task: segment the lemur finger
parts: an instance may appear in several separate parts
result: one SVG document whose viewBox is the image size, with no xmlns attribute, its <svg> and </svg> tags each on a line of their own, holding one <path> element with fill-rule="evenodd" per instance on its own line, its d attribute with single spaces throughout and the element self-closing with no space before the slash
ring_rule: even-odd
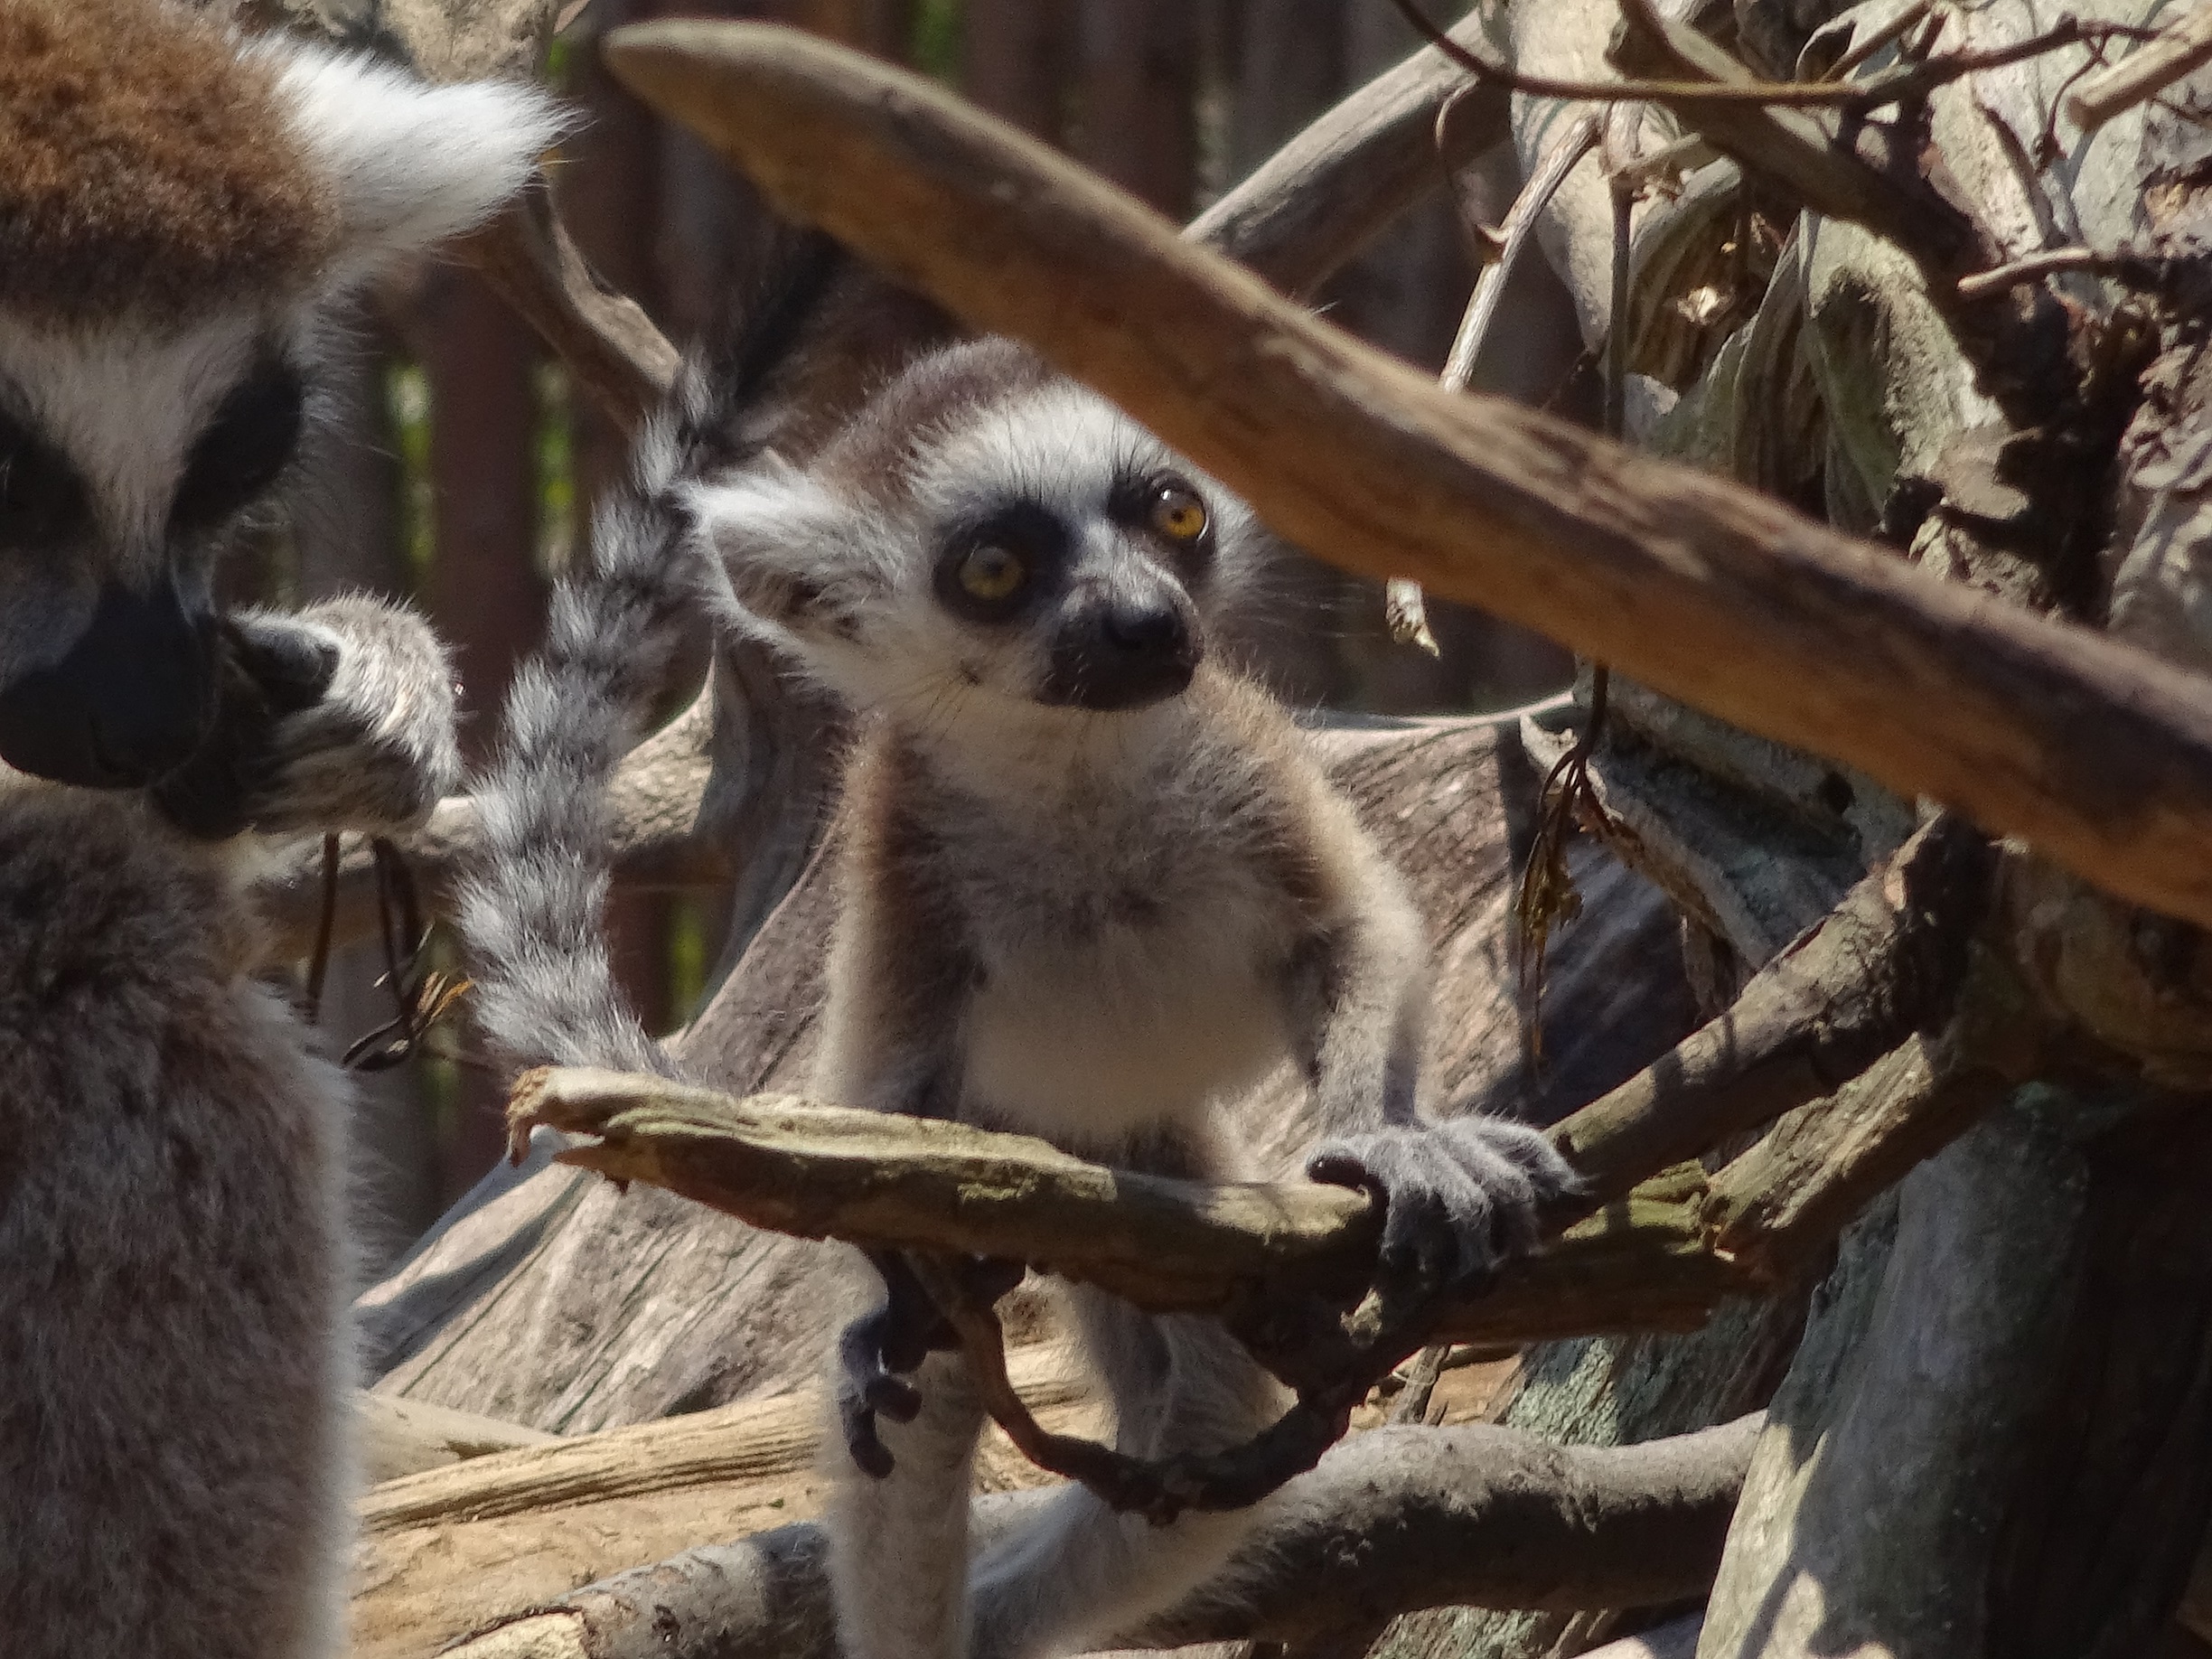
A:
<svg viewBox="0 0 2212 1659">
<path fill-rule="evenodd" d="M 328 689 L 337 671 L 341 654 L 337 646 L 311 629 L 268 616 L 227 617 L 225 623 L 242 666 L 258 685 L 273 714 L 294 714 L 315 704 Z"/>
<path fill-rule="evenodd" d="M 885 1373 L 869 1379 L 862 1391 L 864 1401 L 875 1414 L 900 1423 L 912 1422 L 919 1415 L 923 1402 L 920 1392 L 901 1377 Z"/>
<path fill-rule="evenodd" d="M 1570 1194 L 1580 1188 L 1582 1180 L 1547 1135 L 1529 1125 L 1501 1118 L 1477 1117 L 1454 1120 L 1480 1134 L 1486 1145 L 1524 1170 L 1535 1186 L 1539 1203 Z"/>
<path fill-rule="evenodd" d="M 856 1399 L 839 1399 L 839 1415 L 843 1436 L 848 1455 L 857 1467 L 872 1478 L 884 1479 L 895 1470 L 895 1460 L 876 1433 L 874 1413 Z"/>
</svg>

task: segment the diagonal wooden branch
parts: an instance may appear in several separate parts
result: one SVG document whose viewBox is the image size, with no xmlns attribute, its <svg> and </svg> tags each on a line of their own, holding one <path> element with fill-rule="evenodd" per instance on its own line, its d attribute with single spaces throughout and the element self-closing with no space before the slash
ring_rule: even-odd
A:
<svg viewBox="0 0 2212 1659">
<path fill-rule="evenodd" d="M 1228 1569 L 1178 1606 L 1119 1639 L 1124 1645 L 1159 1650 L 1210 1641 L 1308 1642 L 1418 1608 L 1449 1605 L 1569 1608 L 1654 1605 L 1701 1594 L 1711 1581 L 1762 1420 L 1756 1416 L 1698 1433 L 1626 1448 L 1563 1448 L 1526 1433 L 1486 1425 L 1373 1430 L 1337 1448 L 1280 1495 Z M 457 1659 L 832 1659 L 835 1648 L 820 1528 L 809 1523 L 699 1549 L 586 1586 L 548 1606 L 513 1616 L 445 1650 Z M 973 1520 L 979 1544 L 1021 1524 L 1049 1491 L 983 1496 Z"/>
<path fill-rule="evenodd" d="M 1721 718 L 1858 766 L 1895 789 L 1945 801 L 1995 832 L 2021 835 L 2095 885 L 2158 910 L 2212 923 L 2212 704 L 2200 681 L 2085 631 L 2029 616 L 1952 586 L 1724 480 L 1631 454 L 1565 424 L 1490 398 L 1447 397 L 1188 241 L 1120 192 L 924 82 L 784 30 L 696 22 L 642 24 L 609 38 L 609 60 L 627 83 L 743 165 L 785 211 L 824 227 L 978 325 L 1020 336 L 1122 404 L 1257 505 L 1279 531 L 1344 567 L 1487 606 Z"/>
<path fill-rule="evenodd" d="M 1098 1286 L 1155 1312 L 1217 1312 L 1289 1297 L 1356 1298 L 1372 1275 L 1375 1225 L 1364 1195 L 1317 1184 L 1204 1184 L 1140 1175 L 1088 1163 L 1040 1140 L 943 1121 L 859 1111 L 774 1095 L 739 1099 L 651 1078 L 580 1069 L 532 1071 L 518 1083 L 510 1115 L 518 1130 L 539 1122 L 595 1139 L 560 1156 L 619 1181 L 644 1180 L 773 1231 L 904 1250 L 1006 1257 Z M 1703 1181 L 1687 1173 L 1648 1184 L 1513 1268 L 1487 1293 L 1444 1309 L 1439 1335 L 1466 1341 L 1522 1341 L 1606 1329 L 1694 1327 L 1720 1298 L 1750 1289 L 1749 1281 L 1703 1248 L 1696 1213 Z"/>
<path fill-rule="evenodd" d="M 461 251 L 516 313 L 533 326 L 601 411 L 624 433 L 633 433 L 664 399 L 678 370 L 679 353 L 633 300 L 606 286 L 595 273 L 558 220 L 549 188 L 542 179 L 501 216 L 463 245 Z"/>
<path fill-rule="evenodd" d="M 1986 904 L 1995 856 L 1982 837 L 1956 820 L 1938 816 L 1851 890 L 1834 911 L 1755 975 L 1729 1008 L 1636 1076 L 1556 1124 L 1551 1137 L 1589 1184 L 1580 1202 L 1592 1205 L 1611 1200 L 1653 1172 L 1838 1090 L 1919 1030 L 1937 1030 L 1948 1022 L 1967 963 L 1969 942 Z"/>
</svg>

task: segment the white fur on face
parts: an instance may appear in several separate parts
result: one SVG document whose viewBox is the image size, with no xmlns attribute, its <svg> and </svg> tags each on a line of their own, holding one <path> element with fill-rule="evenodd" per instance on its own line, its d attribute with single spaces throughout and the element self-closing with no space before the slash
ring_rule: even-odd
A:
<svg viewBox="0 0 2212 1659">
<path fill-rule="evenodd" d="M 324 170 L 336 196 L 342 233 L 331 279 L 349 283 L 484 221 L 526 183 L 539 157 L 561 135 L 566 120 L 542 91 L 522 84 L 482 82 L 434 88 L 361 56 L 340 55 L 287 42 L 258 49 L 285 55 L 277 83 L 303 145 Z"/>
<path fill-rule="evenodd" d="M 168 510 L 188 452 L 220 398 L 245 375 L 269 331 L 267 318 L 244 308 L 203 318 L 173 332 L 156 332 L 126 321 L 113 329 L 54 331 L 33 328 L 0 312 L 0 380 L 8 399 L 42 436 L 65 452 L 90 490 L 102 540 L 114 561 L 104 572 L 140 585 L 160 566 Z"/>
<path fill-rule="evenodd" d="M 47 560 L 0 564 L 0 682 L 60 660 L 82 632 L 105 583 L 145 592 L 168 569 L 173 552 L 166 533 L 171 506 L 189 452 L 217 406 L 252 366 L 267 342 L 295 353 L 308 351 L 315 323 L 308 314 L 270 316 L 242 306 L 164 331 L 124 319 L 109 329 L 53 329 L 33 326 L 0 311 L 0 393 L 12 413 L 66 455 L 90 494 L 96 533 L 63 568 Z M 205 568 L 176 571 L 188 598 L 205 595 L 212 574 Z"/>
<path fill-rule="evenodd" d="M 1246 506 L 1096 394 L 1073 382 L 1056 382 L 969 410 L 915 439 L 899 497 L 892 503 L 848 501 L 812 475 L 773 461 L 688 491 L 686 506 L 737 596 L 724 593 L 727 622 L 766 641 L 858 708 L 886 711 L 925 736 L 954 719 L 971 730 L 979 719 L 1060 746 L 1068 725 L 1090 721 L 1085 711 L 1045 707 L 1033 701 L 1045 668 L 1045 642 L 1033 627 L 983 627 L 951 615 L 933 597 L 933 564 L 947 534 L 1019 502 L 1053 511 L 1079 544 L 1106 545 L 1128 534 L 1108 519 L 1114 487 L 1129 477 L 1170 471 L 1186 477 L 1204 496 L 1214 520 L 1214 566 L 1197 600 L 1202 614 L 1217 615 L 1238 604 L 1259 560 L 1259 525 Z M 748 576 L 794 578 L 825 598 L 810 614 L 784 619 L 745 608 Z M 995 729 L 990 746 L 1001 752 L 1017 733 Z"/>
</svg>

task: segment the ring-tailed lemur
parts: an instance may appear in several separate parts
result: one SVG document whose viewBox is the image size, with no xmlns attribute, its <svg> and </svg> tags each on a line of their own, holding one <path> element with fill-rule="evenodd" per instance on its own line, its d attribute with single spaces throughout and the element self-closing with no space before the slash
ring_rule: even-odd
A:
<svg viewBox="0 0 2212 1659">
<path fill-rule="evenodd" d="M 702 406 L 647 445 L 641 496 L 602 521 L 595 572 L 565 595 L 553 646 L 516 690 L 505 756 L 484 797 L 492 863 L 464 906 L 490 1034 L 514 1058 L 666 1067 L 611 989 L 595 914 L 606 884 L 601 788 L 638 727 L 693 580 L 705 579 L 729 626 L 764 637 L 863 716 L 841 804 L 841 909 L 831 946 L 817 1093 L 838 1103 L 1014 1128 L 1120 1165 L 1218 1179 L 1250 1174 L 1218 1111 L 1287 1060 L 1306 1070 L 1332 1136 L 1311 1155 L 1311 1174 L 1369 1188 L 1385 1207 L 1385 1270 L 1431 1285 L 1480 1273 L 1532 1238 L 1537 1207 L 1572 1179 L 1541 1135 L 1497 1120 L 1427 1120 L 1415 1109 L 1428 975 L 1423 929 L 1398 878 L 1325 779 L 1282 708 L 1209 649 L 1260 552 L 1251 511 L 1112 408 L 1009 342 L 944 348 L 911 364 L 801 468 L 755 445 L 701 461 Z M 923 1659 L 1068 1651 L 1142 1619 L 1220 1566 L 1251 1516 L 1193 1514 L 1158 1529 L 1070 1488 L 1031 1527 L 970 1562 L 969 1471 L 983 1418 L 959 1356 L 927 1350 L 910 1295 L 849 1327 L 839 1345 L 839 1417 L 855 1464 L 834 1503 L 832 1572 L 847 1659 Z M 1073 1305 L 1129 1450 L 1154 1457 L 1242 1442 L 1282 1408 L 1279 1387 L 1211 1320 L 1150 1317 L 1080 1289 Z"/>
<path fill-rule="evenodd" d="M 257 832 L 400 827 L 423 814 L 457 774 L 450 668 L 420 620 L 372 600 L 341 600 L 298 614 L 218 614 L 211 572 L 237 529 L 280 492 L 317 405 L 334 303 L 390 262 L 479 221 L 521 186 L 559 124 L 541 97 L 519 87 L 426 88 L 374 64 L 274 39 L 248 41 L 192 12 L 146 0 L 0 0 L 0 1648 L 19 1659 L 309 1659 L 339 1652 L 351 1470 L 341 1146 L 347 1090 L 281 996 L 255 979 L 267 953 L 248 890 Z"/>
</svg>

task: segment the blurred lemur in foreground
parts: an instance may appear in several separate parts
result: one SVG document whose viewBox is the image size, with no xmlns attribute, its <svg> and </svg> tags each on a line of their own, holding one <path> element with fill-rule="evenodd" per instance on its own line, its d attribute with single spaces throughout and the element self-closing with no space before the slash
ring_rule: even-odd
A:
<svg viewBox="0 0 2212 1659">
<path fill-rule="evenodd" d="M 297 614 L 220 613 L 213 582 L 220 555 L 286 488 L 303 432 L 319 417 L 336 306 L 379 270 L 483 219 L 522 184 L 558 123 L 529 89 L 421 86 L 390 70 L 285 39 L 239 37 L 203 14 L 148 0 L 0 0 L 0 1646 L 14 1659 L 329 1659 L 341 1650 L 351 1403 L 341 1154 L 348 1089 L 281 995 L 255 979 L 267 948 L 248 894 L 257 842 L 300 830 L 392 830 L 419 818 L 456 777 L 451 670 L 422 622 L 377 601 L 341 600 Z"/>
<path fill-rule="evenodd" d="M 516 683 L 503 760 L 482 797 L 491 858 L 464 908 L 488 1033 L 513 1059 L 670 1069 L 612 989 L 597 914 L 607 885 L 605 783 L 642 722 L 693 589 L 703 583 L 726 625 L 764 638 L 861 716 L 841 801 L 839 897 L 815 1093 L 830 1101 L 1032 1132 L 1091 1158 L 1186 1176 L 1252 1175 L 1221 1112 L 1288 1058 L 1308 1076 L 1329 1133 L 1308 1164 L 1317 1177 L 1366 1187 L 1385 1205 L 1385 1270 L 1432 1285 L 1482 1272 L 1532 1238 L 1537 1208 L 1571 1179 L 1541 1135 L 1496 1119 L 1426 1120 L 1415 1107 L 1429 976 L 1423 930 L 1404 890 L 1276 701 L 1221 661 L 1215 636 L 1251 580 L 1262 537 L 1249 510 L 1105 402 L 1005 340 L 956 344 L 913 361 L 801 465 L 776 454 L 775 375 L 834 261 L 817 249 L 717 371 L 698 373 L 640 448 L 638 493 L 602 516 L 591 572 L 560 595 L 548 651 Z M 830 1517 L 841 1650 L 850 1659 L 933 1659 L 1075 1650 L 1143 1619 L 1216 1570 L 1252 1517 L 1194 1514 L 1159 1528 L 1071 1487 L 1024 1530 L 970 1561 L 968 1484 L 983 1415 L 957 1354 L 927 1354 L 897 1296 L 840 1341 L 838 1401 L 851 1462 Z M 1214 1321 L 1148 1316 L 1081 1287 L 1069 1297 L 1129 1450 L 1151 1457 L 1240 1443 L 1281 1411 L 1281 1391 Z"/>
</svg>

